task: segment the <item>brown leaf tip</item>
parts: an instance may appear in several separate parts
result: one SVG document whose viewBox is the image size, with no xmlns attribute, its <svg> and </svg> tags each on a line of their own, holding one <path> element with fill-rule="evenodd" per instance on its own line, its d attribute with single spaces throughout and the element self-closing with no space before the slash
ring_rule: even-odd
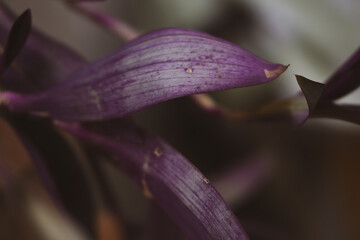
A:
<svg viewBox="0 0 360 240">
<path fill-rule="evenodd" d="M 155 148 L 154 153 L 156 157 L 159 157 L 163 155 L 163 151 L 159 148 L 157 148 L 159 147 Z"/>
<path fill-rule="evenodd" d="M 284 66 L 286 65 L 280 65 L 279 67 L 273 70 L 264 69 L 264 72 L 267 78 L 276 78 L 280 76 L 289 66 L 290 65 Z"/>
</svg>

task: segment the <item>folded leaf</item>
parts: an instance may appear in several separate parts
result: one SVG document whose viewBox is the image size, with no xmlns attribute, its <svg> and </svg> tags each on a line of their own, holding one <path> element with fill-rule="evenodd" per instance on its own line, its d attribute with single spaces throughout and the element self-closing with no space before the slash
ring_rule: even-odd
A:
<svg viewBox="0 0 360 240">
<path fill-rule="evenodd" d="M 296 78 L 299 85 L 307 101 L 309 108 L 309 109 L 310 114 L 314 111 L 320 99 L 321 99 L 324 88 L 324 84 L 319 83 L 308 79 L 302 76 L 296 75 Z"/>
<path fill-rule="evenodd" d="M 133 135 L 143 139 L 142 143 L 135 141 L 128 141 L 128 133 L 123 136 L 116 126 L 123 125 L 126 129 L 129 124 L 121 121 L 115 122 L 107 122 L 99 124 L 88 124 L 86 129 L 77 125 L 71 125 L 64 123 L 58 123 L 58 125 L 85 141 L 92 143 L 106 151 L 111 155 L 115 157 L 115 163 L 119 168 L 127 173 L 136 182 L 143 188 L 145 196 L 154 200 L 191 239 L 201 239 L 205 240 L 214 239 L 248 239 L 237 219 L 228 207 L 222 198 L 209 181 L 201 172 L 180 154 L 165 142 L 159 138 L 149 134 L 139 134 L 139 131 L 133 131 Z M 106 128 L 104 132 L 102 125 Z M 128 129 L 132 129 L 131 124 Z M 112 131 L 108 131 L 111 127 Z"/>
<path fill-rule="evenodd" d="M 188 95 L 199 93 L 223 90 L 232 88 L 256 85 L 268 82 L 278 77 L 282 72 L 286 70 L 286 66 L 267 62 L 257 57 L 234 44 L 196 31 L 180 29 L 162 29 L 142 36 L 130 42 L 112 54 L 91 64 L 75 73 L 64 83 L 50 90 L 36 94 L 26 95 L 8 92 L 2 95 L 12 110 L 40 112 L 53 118 L 70 121 L 89 121 L 110 119 L 124 116 L 163 101 Z"/>
</svg>

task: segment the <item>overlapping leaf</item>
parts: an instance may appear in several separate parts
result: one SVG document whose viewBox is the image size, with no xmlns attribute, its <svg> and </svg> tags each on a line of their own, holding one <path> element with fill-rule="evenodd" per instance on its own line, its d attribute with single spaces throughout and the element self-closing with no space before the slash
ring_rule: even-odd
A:
<svg viewBox="0 0 360 240">
<path fill-rule="evenodd" d="M 342 97 L 356 89 L 360 84 L 360 47 L 328 80 L 324 85 L 310 80 L 300 76 L 297 76 L 298 82 L 307 100 L 309 108 L 309 114 L 314 117 L 325 117 L 338 119 L 360 124 L 359 105 L 339 105 L 333 102 L 335 100 Z"/>
<path fill-rule="evenodd" d="M 236 218 L 218 193 L 207 178 L 194 166 L 180 154 L 158 137 L 145 133 L 138 129 L 128 122 L 118 121 L 114 122 L 105 122 L 102 124 L 88 124 L 86 128 L 75 125 L 71 125 L 64 123 L 58 123 L 63 128 L 87 142 L 92 143 L 106 151 L 111 155 L 115 157 L 115 163 L 120 169 L 124 171 L 138 183 L 143 189 L 146 196 L 154 200 L 181 228 L 186 233 L 193 239 L 247 239 L 246 235 Z M 129 136 L 139 136 L 136 138 L 129 139 Z M 129 129 L 124 132 L 123 129 Z"/>
</svg>

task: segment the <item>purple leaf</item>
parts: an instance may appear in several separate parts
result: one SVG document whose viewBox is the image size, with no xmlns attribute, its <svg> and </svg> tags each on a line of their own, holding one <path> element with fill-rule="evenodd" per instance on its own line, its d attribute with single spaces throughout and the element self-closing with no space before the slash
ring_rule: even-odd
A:
<svg viewBox="0 0 360 240">
<path fill-rule="evenodd" d="M 159 138 L 149 134 L 139 134 L 139 130 L 132 133 L 139 138 L 143 139 L 142 143 L 125 140 L 128 136 L 122 136 L 122 129 L 129 125 L 121 121 L 115 122 L 106 122 L 101 124 L 88 124 L 87 129 L 76 125 L 71 125 L 64 123 L 57 124 L 76 136 L 101 148 L 111 155 L 115 157 L 114 163 L 122 170 L 132 177 L 135 182 L 142 186 L 145 196 L 154 200 L 191 239 L 201 239 L 205 240 L 214 239 L 248 239 L 237 219 L 228 207 L 222 198 L 209 181 L 201 172 L 180 154 L 165 142 Z M 102 131 L 102 126 L 112 130 L 110 133 L 108 130 Z M 117 126 L 123 125 L 118 132 Z M 133 128 L 131 124 L 129 129 Z"/>
<path fill-rule="evenodd" d="M 322 100 L 334 100 L 342 97 L 359 87 L 360 83 L 360 48 L 358 48 L 356 52 L 330 77 L 326 84 L 322 98 Z"/>
<path fill-rule="evenodd" d="M 8 89 L 13 91 L 26 93 L 40 91 L 51 87 L 66 79 L 70 74 L 86 63 L 84 59 L 65 46 L 49 38 L 36 30 L 32 30 L 25 45 L 15 61 L 15 66 L 8 69 L 6 73 L 2 76 L 1 83 Z M 2 3 L 0 1 L 0 45 L 5 43 L 8 34 L 15 18 L 14 14 Z"/>
<path fill-rule="evenodd" d="M 256 85 L 268 82 L 278 77 L 282 72 L 286 70 L 286 66 L 267 62 L 257 57 L 234 44 L 197 31 L 178 29 L 162 29 L 142 36 L 130 42 L 112 54 L 91 64 L 72 75 L 67 82 L 48 91 L 31 95 L 23 95 L 9 92 L 4 95 L 10 108 L 14 110 L 41 112 L 53 118 L 70 121 L 89 121 L 110 119 L 124 116 L 145 108 L 157 103 L 171 99 L 193 94 Z"/>
<path fill-rule="evenodd" d="M 17 18 L 10 30 L 4 50 L 3 54 L 1 55 L 0 62 L 0 74 L 1 76 L 11 64 L 20 52 L 25 44 L 31 29 L 31 11 L 27 9 L 24 13 Z"/>
</svg>

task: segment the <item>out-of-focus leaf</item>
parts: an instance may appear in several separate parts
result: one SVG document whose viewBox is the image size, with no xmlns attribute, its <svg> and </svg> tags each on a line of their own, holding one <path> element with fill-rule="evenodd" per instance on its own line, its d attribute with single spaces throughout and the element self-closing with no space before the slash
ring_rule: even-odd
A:
<svg viewBox="0 0 360 240">
<path fill-rule="evenodd" d="M 184 234 L 169 217 L 169 216 L 164 213 L 163 210 L 153 203 L 151 205 L 149 217 L 147 223 L 148 224 L 147 229 L 146 240 L 165 240 L 169 239 L 174 240 L 186 240 L 186 236 Z"/>
<path fill-rule="evenodd" d="M 13 114 L 5 116 L 19 135 L 23 143 L 30 155 L 37 170 L 39 176 L 48 192 L 60 210 L 66 210 L 69 216 L 73 218 L 85 232 L 93 236 L 95 235 L 94 229 L 95 213 L 95 207 L 92 194 L 83 170 L 72 148 L 66 140 L 46 121 L 26 116 L 18 116 Z"/>
<path fill-rule="evenodd" d="M 89 18 L 94 21 L 94 22 L 107 29 L 118 37 L 127 41 L 128 41 L 132 40 L 140 35 L 140 34 L 131 27 L 125 22 L 121 21 L 120 20 L 93 7 L 88 4 L 79 2 L 69 5 L 71 6 L 76 10 Z"/>
<path fill-rule="evenodd" d="M 360 48 L 358 48 L 356 52 L 332 75 L 326 83 L 322 97 L 323 100 L 335 100 L 344 96 L 359 87 L 360 83 Z"/>
<path fill-rule="evenodd" d="M 355 105 L 347 104 L 337 105 L 333 103 L 329 103 L 322 105 L 316 111 L 316 113 L 314 117 L 323 117 L 336 119 L 351 122 L 356 124 L 360 124 L 360 107 L 359 105 Z"/>
<path fill-rule="evenodd" d="M 8 99 L 8 105 L 12 110 L 42 112 L 53 118 L 70 121 L 89 121 L 110 119 L 124 116 L 163 101 L 193 94 L 261 84 L 273 80 L 286 70 L 286 66 L 267 62 L 257 57 L 234 44 L 197 31 L 178 29 L 163 29 L 146 34 L 126 44 L 117 51 L 104 58 L 93 63 L 73 74 L 67 82 L 47 91 L 36 94 L 24 95 L 11 92 L 5 93 L 2 97 Z"/>
<path fill-rule="evenodd" d="M 237 205 L 242 203 L 246 200 L 260 188 L 269 176 L 273 166 L 273 156 L 266 154 L 257 154 L 256 156 L 252 156 L 245 164 L 243 163 L 240 165 L 234 166 L 229 170 L 217 177 L 214 182 L 214 185 L 223 197 L 227 203 L 231 206 Z"/>
<path fill-rule="evenodd" d="M 124 171 L 136 182 L 143 188 L 145 196 L 154 200 L 172 219 L 191 239 L 248 239 L 237 219 L 207 178 L 194 166 L 180 154 L 165 142 L 159 138 L 150 134 L 143 136 L 144 142 L 141 144 L 131 141 L 122 140 L 121 131 L 117 131 L 117 126 L 125 123 L 118 121 L 116 122 L 108 122 L 102 123 L 108 127 L 112 125 L 113 132 L 106 134 L 102 133 L 102 124 L 89 124 L 85 128 L 78 125 L 72 125 L 58 122 L 58 125 L 65 129 L 76 136 L 99 147 L 115 157 L 115 163 L 120 169 Z M 138 135 L 138 130 L 132 134 Z"/>
<path fill-rule="evenodd" d="M 20 52 L 25 44 L 27 40 L 29 34 L 31 30 L 31 10 L 26 10 L 23 14 L 18 17 L 14 23 L 9 33 L 6 44 L 4 48 L 4 51 L 0 59 L 0 75 L 2 75 L 4 71 L 8 68 Z"/>
<path fill-rule="evenodd" d="M 21 184 L 25 181 L 31 167 L 31 161 L 28 156 L 26 151 L 21 142 L 16 135 L 16 132 L 12 128 L 10 124 L 4 118 L 0 118 L 0 183 L 0 201 L 3 194 L 6 194 L 6 192 L 15 188 L 23 185 Z"/>
<path fill-rule="evenodd" d="M 319 101 L 321 97 L 324 88 L 324 84 L 319 83 L 308 79 L 302 76 L 296 75 L 296 78 L 299 85 L 307 101 L 309 108 L 310 115 L 313 112 Z"/>
<path fill-rule="evenodd" d="M 93 148 L 89 146 L 84 146 L 88 162 L 91 169 L 94 174 L 98 187 L 98 193 L 95 198 L 100 199 L 101 205 L 96 218 L 97 220 L 97 231 L 99 240 L 114 239 L 125 239 L 125 232 L 124 227 L 122 220 L 122 213 L 119 207 L 119 203 L 115 193 L 111 186 L 111 184 L 106 172 L 105 171 L 101 161 L 104 156 L 100 152 Z"/>
<path fill-rule="evenodd" d="M 113 212 L 105 208 L 99 211 L 96 219 L 97 221 L 97 240 L 121 240 L 126 239 L 124 236 L 123 229 L 119 227 L 120 223 Z"/>
<path fill-rule="evenodd" d="M 47 89 L 63 81 L 73 72 L 78 69 L 86 63 L 84 59 L 67 47 L 35 30 L 32 30 L 24 47 L 17 57 L 13 65 L 3 74 L 1 82 L 3 86 L 12 91 L 28 93 Z M 6 7 L 4 3 L 0 2 L 0 44 L 4 45 L 8 34 L 16 16 Z"/>
</svg>

